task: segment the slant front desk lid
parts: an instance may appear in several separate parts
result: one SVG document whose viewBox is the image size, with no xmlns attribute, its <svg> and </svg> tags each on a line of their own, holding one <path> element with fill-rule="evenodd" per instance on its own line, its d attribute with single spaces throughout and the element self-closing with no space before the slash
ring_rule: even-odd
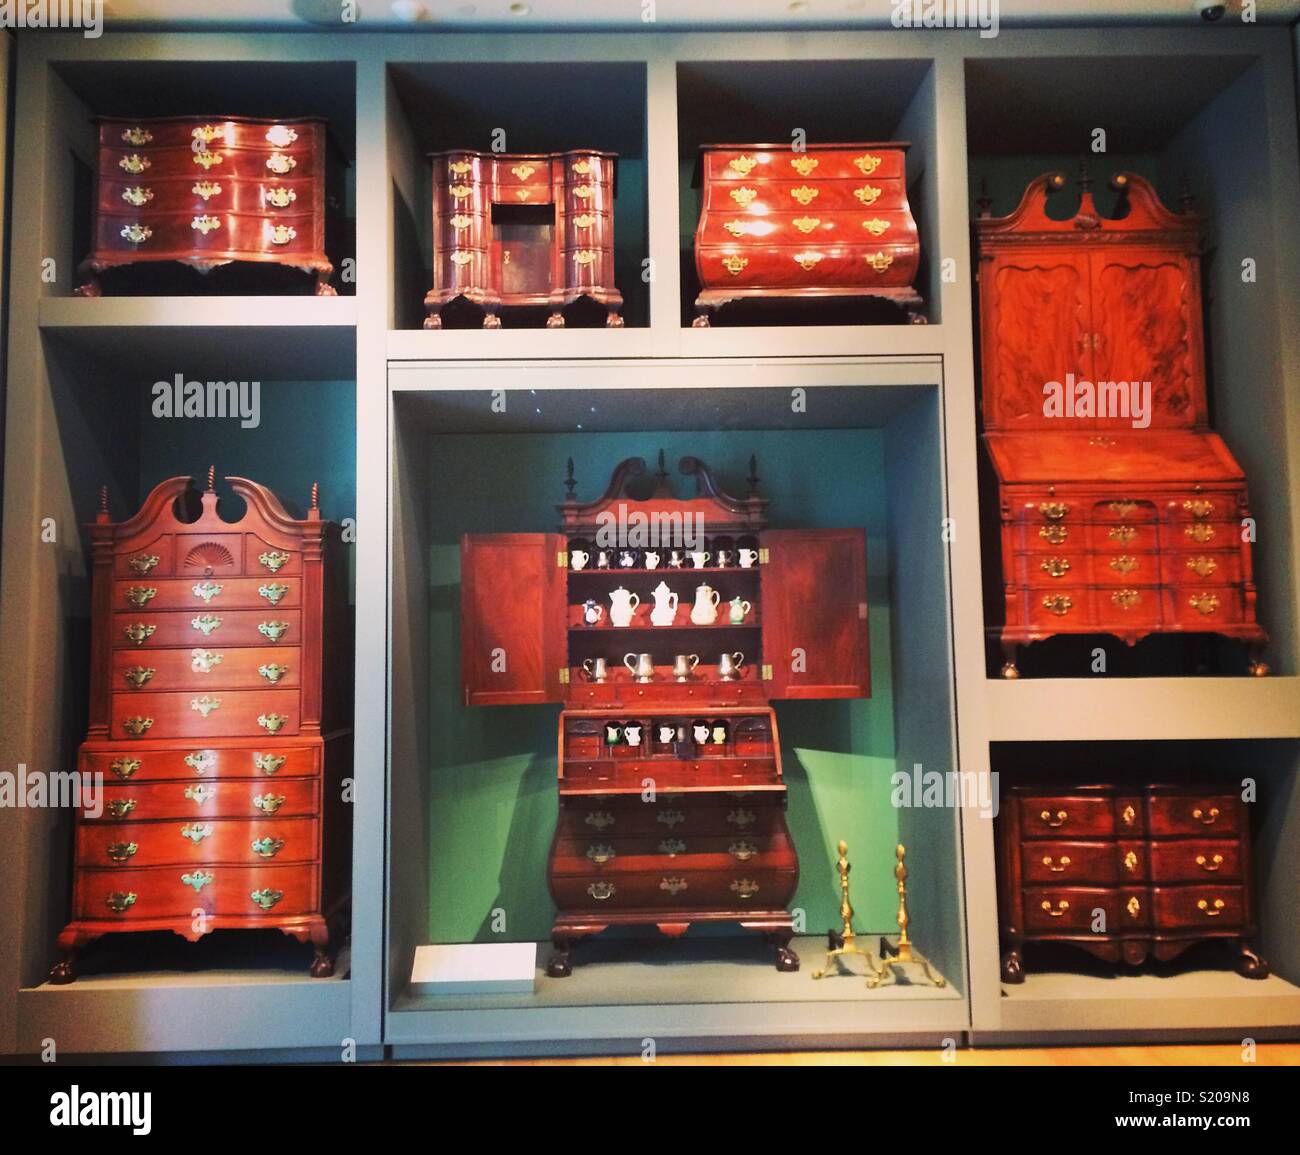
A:
<svg viewBox="0 0 1300 1155">
<path fill-rule="evenodd" d="M 1219 434 L 1206 430 L 1164 430 L 1158 439 L 1147 437 L 1142 430 L 1090 431 L 1074 430 L 1057 432 L 1037 430 L 1023 433 L 990 432 L 984 436 L 1000 480 L 1007 483 L 1125 482 L 1202 484 L 1223 481 L 1242 481 L 1244 474 Z"/>
</svg>

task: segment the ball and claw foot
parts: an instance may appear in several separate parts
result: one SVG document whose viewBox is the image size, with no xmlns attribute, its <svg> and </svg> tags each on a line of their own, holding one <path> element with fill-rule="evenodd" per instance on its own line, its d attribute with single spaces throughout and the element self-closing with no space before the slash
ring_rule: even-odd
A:
<svg viewBox="0 0 1300 1155">
<path fill-rule="evenodd" d="M 1008 951 L 1002 956 L 1001 965 L 1002 982 L 1014 984 L 1023 983 L 1024 979 L 1024 973 L 1022 956 L 1018 950 L 1014 949 Z"/>
<path fill-rule="evenodd" d="M 707 311 L 702 311 L 696 315 L 692 322 L 692 328 L 710 328 L 710 318 Z"/>
<path fill-rule="evenodd" d="M 65 985 L 73 982 L 77 976 L 74 955 L 70 953 L 54 964 L 49 973 L 48 980 L 52 985 Z"/>
<path fill-rule="evenodd" d="M 334 959 L 326 952 L 318 950 L 310 967 L 310 974 L 312 978 L 327 978 L 333 976 L 335 969 Z"/>
<path fill-rule="evenodd" d="M 93 277 L 89 277 L 85 282 L 75 288 L 73 295 L 81 297 L 94 298 L 99 298 L 102 294 L 102 289 L 97 279 Z"/>
<path fill-rule="evenodd" d="M 556 311 L 549 314 L 546 321 L 546 328 L 551 329 L 565 328 L 565 320 L 561 312 Z"/>
<path fill-rule="evenodd" d="M 556 978 L 570 977 L 572 970 L 570 957 L 572 944 L 566 940 L 553 939 L 553 952 L 547 964 L 546 972 L 549 977 Z"/>
<path fill-rule="evenodd" d="M 482 329 L 499 329 L 503 326 L 500 318 L 496 313 L 485 313 L 482 323 Z"/>
<path fill-rule="evenodd" d="M 1001 677 L 1010 680 L 1016 679 L 1020 676 L 1017 663 L 1017 647 L 1013 645 L 1002 645 L 1004 663 L 1001 668 Z"/>
<path fill-rule="evenodd" d="M 329 283 L 329 273 L 318 273 L 314 292 L 316 296 L 338 296 L 337 291 L 334 286 Z"/>
<path fill-rule="evenodd" d="M 424 319 L 423 326 L 424 330 L 441 330 L 443 327 L 443 321 L 440 313 L 436 312 L 430 314 Z"/>
<path fill-rule="evenodd" d="M 775 950 L 775 965 L 778 972 L 788 973 L 797 972 L 800 967 L 800 961 L 796 953 L 788 947 L 793 935 L 787 931 L 767 935 Z"/>
<path fill-rule="evenodd" d="M 928 325 L 928 315 L 914 310 L 909 310 L 907 313 L 907 323 L 915 325 Z"/>
<path fill-rule="evenodd" d="M 1248 675 L 1255 677 L 1261 677 L 1268 676 L 1271 672 L 1270 666 L 1263 659 L 1263 650 L 1258 648 L 1252 648 L 1249 655 L 1248 666 Z"/>
<path fill-rule="evenodd" d="M 1236 967 L 1237 973 L 1246 978 L 1260 980 L 1267 978 L 1270 973 L 1270 965 L 1256 953 L 1248 943 L 1242 942 L 1238 944 L 1238 953 L 1236 961 Z"/>
<path fill-rule="evenodd" d="M 605 324 L 607 328 L 623 328 L 625 324 L 624 319 L 616 312 L 611 311 L 607 315 Z"/>
</svg>

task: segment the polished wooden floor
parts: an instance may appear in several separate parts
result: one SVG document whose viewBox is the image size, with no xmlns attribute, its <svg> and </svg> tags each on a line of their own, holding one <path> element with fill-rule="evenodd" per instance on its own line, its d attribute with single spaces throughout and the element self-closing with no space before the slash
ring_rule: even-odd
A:
<svg viewBox="0 0 1300 1155">
<path fill-rule="evenodd" d="M 1193 1066 L 1242 1066 L 1243 1056 L 1240 1044 L 1200 1044 L 1194 1045 L 1037 1048 L 960 1048 L 946 1055 L 938 1049 L 861 1051 L 785 1052 L 730 1054 L 668 1055 L 655 1058 L 655 1065 L 832 1066 L 856 1065 L 869 1066 L 1087 1066 L 1110 1067 Z M 645 1065 L 647 1061 L 637 1056 L 533 1059 L 468 1063 L 455 1065 L 564 1066 L 618 1066 Z M 1256 1044 L 1254 1061 L 1259 1066 L 1300 1066 L 1300 1043 Z"/>
</svg>

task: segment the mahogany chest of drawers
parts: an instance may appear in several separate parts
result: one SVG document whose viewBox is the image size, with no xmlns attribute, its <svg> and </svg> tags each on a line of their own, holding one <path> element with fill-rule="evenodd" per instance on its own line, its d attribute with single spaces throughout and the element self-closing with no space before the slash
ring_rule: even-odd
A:
<svg viewBox="0 0 1300 1155">
<path fill-rule="evenodd" d="M 236 261 L 289 266 L 314 275 L 316 295 L 334 295 L 329 279 L 333 267 L 325 252 L 327 132 L 324 120 L 173 117 L 144 120 L 99 119 L 92 226 L 93 250 L 79 268 L 86 279 L 76 292 L 93 297 L 101 294 L 97 274 L 111 267 L 149 262 L 177 261 L 203 272 Z"/>
<path fill-rule="evenodd" d="M 764 298 L 884 298 L 899 304 L 912 322 L 925 323 L 921 298 L 913 286 L 919 263 L 918 233 L 908 202 L 905 162 L 907 143 L 809 145 L 799 152 L 778 144 L 706 145 L 701 147 L 702 208 L 695 236 L 695 260 L 701 291 L 696 300 L 695 327 L 708 327 L 710 313 L 733 300 Z"/>
<path fill-rule="evenodd" d="M 456 149 L 433 154 L 433 286 L 426 296 L 425 329 L 441 329 L 445 307 L 462 298 L 483 309 L 482 327 L 499 328 L 501 308 L 542 307 L 548 309 L 547 327 L 564 327 L 563 308 L 584 295 L 606 308 L 606 326 L 622 327 L 622 296 L 614 284 L 614 210 L 616 154 L 589 149 L 543 154 L 498 154 Z"/>
<path fill-rule="evenodd" d="M 1024 981 L 1023 945 L 1034 942 L 1067 942 L 1105 960 L 1139 965 L 1152 953 L 1158 961 L 1172 959 L 1193 944 L 1208 939 L 1225 939 L 1235 948 L 1239 973 L 1248 978 L 1266 978 L 1269 968 L 1249 944 L 1256 931 L 1248 807 L 1230 785 L 1016 786 L 1009 792 L 997 821 L 1000 927 L 1003 942 L 1002 979 L 1010 984 Z"/>
<path fill-rule="evenodd" d="M 1101 218 L 1086 185 L 1075 218 L 1058 221 L 1045 212 L 1049 193 L 1065 184 L 1060 174 L 1046 174 L 1033 182 L 1009 217 L 977 219 L 984 442 L 996 477 L 1001 539 L 1004 676 L 1017 676 L 1017 647 L 1059 634 L 1113 634 L 1131 645 L 1150 633 L 1203 632 L 1239 638 L 1248 645 L 1251 673 L 1269 672 L 1260 655 L 1267 636 L 1257 622 L 1251 548 L 1254 535 L 1244 474 L 1222 438 L 1208 428 L 1197 217 L 1167 211 L 1143 178 L 1127 173 L 1114 178 L 1127 207 L 1118 218 Z"/>
<path fill-rule="evenodd" d="M 196 499 L 188 477 L 173 478 L 154 488 L 136 517 L 113 524 L 104 505 L 93 526 L 92 661 L 89 733 L 79 752 L 79 770 L 103 780 L 103 811 L 77 814 L 72 920 L 58 938 L 62 957 L 50 973 L 52 982 L 73 981 L 78 950 L 106 932 L 171 930 L 193 942 L 215 928 L 277 928 L 315 946 L 312 976 L 331 975 L 330 919 L 338 930 L 346 900 L 350 829 L 340 782 L 350 763 L 350 731 L 346 728 L 348 652 L 341 627 L 344 606 L 336 527 L 321 520 L 314 496 L 305 520 L 293 520 L 269 490 L 241 478 L 227 479 L 247 509 L 238 523 L 220 519 L 211 471 L 195 520 L 182 520 L 176 509 Z"/>
<path fill-rule="evenodd" d="M 645 461 L 635 457 L 619 464 L 603 496 L 582 504 L 571 494 L 560 507 L 560 534 L 469 534 L 462 540 L 462 678 L 466 706 L 562 702 L 558 734 L 558 820 L 548 865 L 548 884 L 556 909 L 548 974 L 567 976 L 574 942 L 612 926 L 653 926 L 674 937 L 696 923 L 732 923 L 764 933 L 774 945 L 778 970 L 798 969 L 789 910 L 798 882 L 798 859 L 787 825 L 781 746 L 771 699 L 869 697 L 865 532 L 859 529 L 773 530 L 765 528 L 766 499 L 758 496 L 751 462 L 750 494 L 740 499 L 723 492 L 703 462 L 683 457 L 678 468 L 697 482 L 694 496 L 674 497 L 662 459 L 652 493 L 645 497 Z M 628 522 L 666 527 L 655 540 L 600 546 L 610 516 L 621 507 Z M 707 537 L 687 539 L 684 526 L 707 526 Z"/>
</svg>

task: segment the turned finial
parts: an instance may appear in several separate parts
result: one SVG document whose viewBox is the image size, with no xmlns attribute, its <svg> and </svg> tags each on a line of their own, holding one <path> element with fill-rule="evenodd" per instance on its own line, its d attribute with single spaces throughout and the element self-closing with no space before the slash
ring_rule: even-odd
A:
<svg viewBox="0 0 1300 1155">
<path fill-rule="evenodd" d="M 313 510 L 319 510 L 319 482 L 313 482 L 311 488 L 310 508 Z"/>
<path fill-rule="evenodd" d="M 979 217 L 989 217 L 991 214 L 991 206 L 992 202 L 990 197 L 987 176 L 980 177 L 979 195 L 976 202 Z"/>
<path fill-rule="evenodd" d="M 215 488 L 215 466 L 210 464 L 207 474 L 207 481 L 206 488 L 208 492 L 213 492 Z"/>
<path fill-rule="evenodd" d="M 567 458 L 566 475 L 564 483 L 566 490 L 565 502 L 572 502 L 576 500 L 575 495 L 576 481 L 574 475 L 574 463 L 572 457 Z"/>
<path fill-rule="evenodd" d="M 107 485 L 101 485 L 99 493 L 99 512 L 104 515 L 108 515 L 108 489 Z"/>
</svg>

